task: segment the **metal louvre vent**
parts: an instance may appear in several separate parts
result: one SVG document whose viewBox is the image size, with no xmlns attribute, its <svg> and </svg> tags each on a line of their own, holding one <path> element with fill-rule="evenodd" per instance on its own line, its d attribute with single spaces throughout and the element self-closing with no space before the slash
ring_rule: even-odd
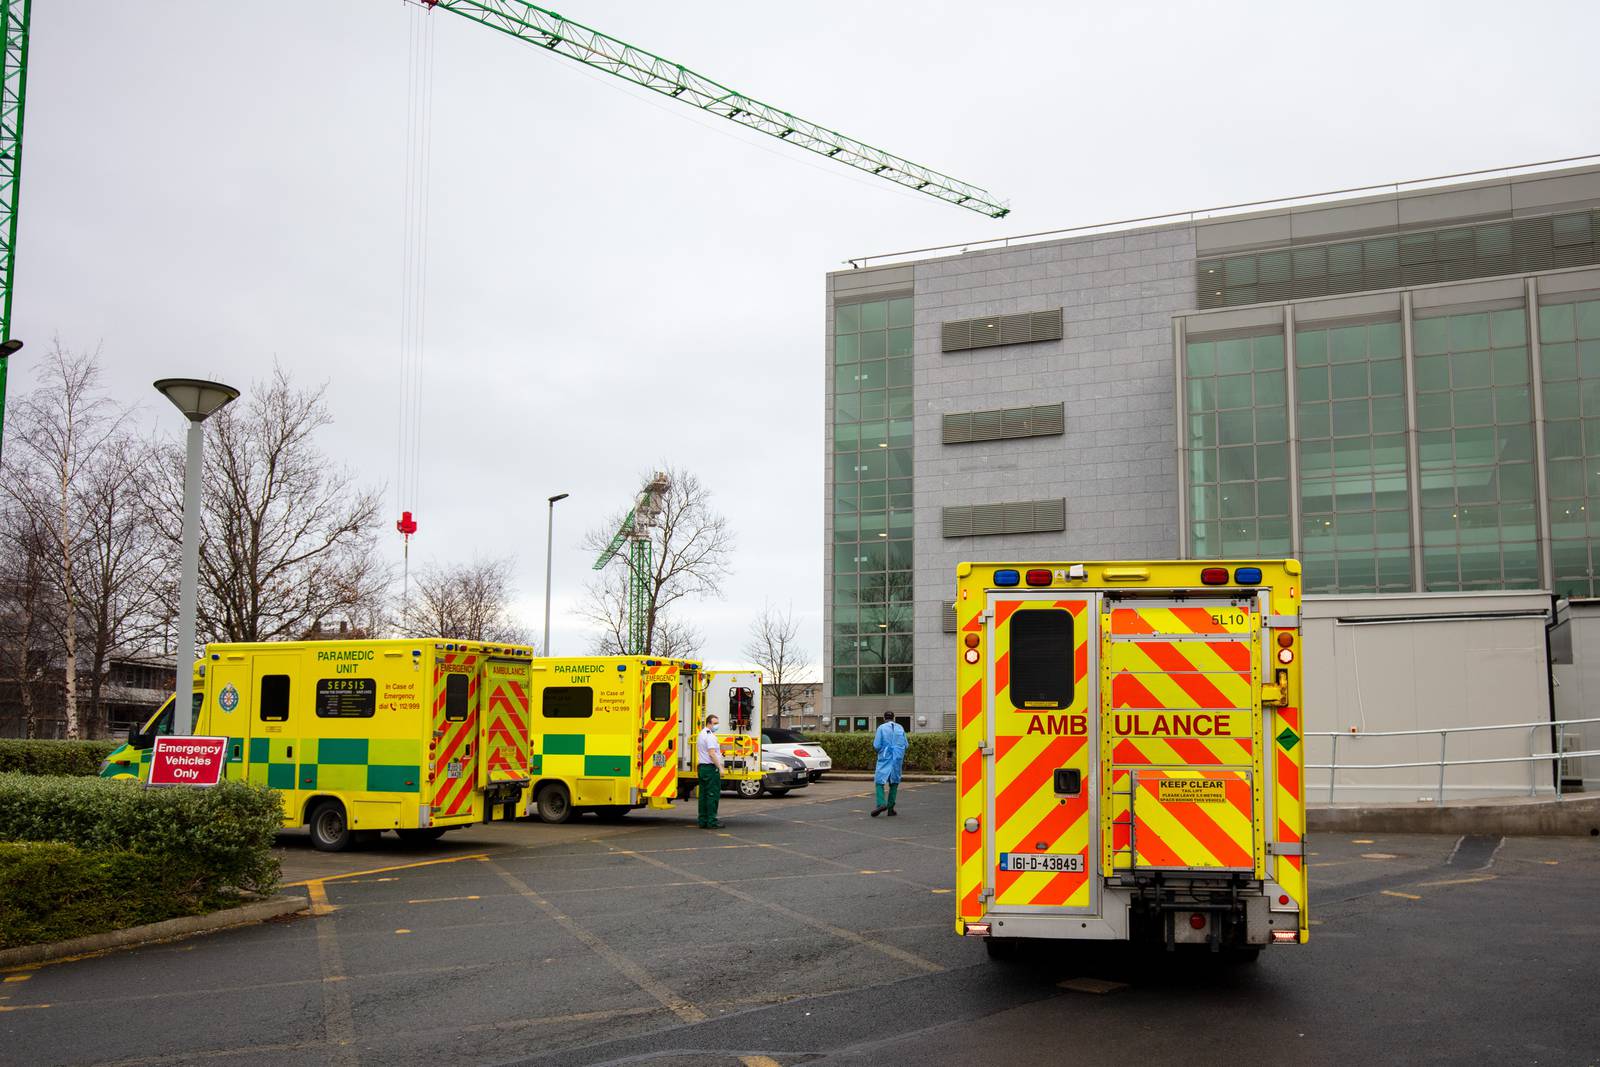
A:
<svg viewBox="0 0 1600 1067">
<path fill-rule="evenodd" d="M 949 414 L 943 417 L 943 443 L 947 445 L 1064 434 L 1064 403 L 1057 404 Z"/>
<path fill-rule="evenodd" d="M 1200 261 L 1196 269 L 1197 302 L 1200 308 L 1225 307 L 1402 287 L 1600 263 L 1600 210 L 1532 217 L 1336 243 L 1252 253 Z"/>
<path fill-rule="evenodd" d="M 1052 499 L 992 504 L 949 507 L 942 509 L 942 534 L 947 538 L 1052 532 L 1065 530 L 1065 498 Z"/>
<path fill-rule="evenodd" d="M 947 352 L 1060 339 L 1063 335 L 1063 308 L 1049 310 L 953 321 L 942 323 L 941 350 Z"/>
<path fill-rule="evenodd" d="M 943 602 L 942 607 L 942 628 L 944 633 L 956 633 L 958 627 L 956 606 L 954 602 Z"/>
</svg>

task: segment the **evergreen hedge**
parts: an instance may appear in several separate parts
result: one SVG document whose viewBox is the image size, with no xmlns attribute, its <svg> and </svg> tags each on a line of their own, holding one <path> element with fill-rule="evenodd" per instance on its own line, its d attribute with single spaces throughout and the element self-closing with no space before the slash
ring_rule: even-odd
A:
<svg viewBox="0 0 1600 1067">
<path fill-rule="evenodd" d="M 870 771 L 876 767 L 876 754 L 873 748 L 874 734 L 869 732 L 807 734 L 809 740 L 823 747 L 827 752 L 835 770 Z M 910 733 L 904 769 L 908 772 L 953 773 L 955 766 L 955 734 L 951 732 Z"/>
<path fill-rule="evenodd" d="M 71 776 L 98 777 L 101 763 L 122 743 L 117 741 L 74 741 L 31 739 L 0 739 L 0 773 L 14 772 L 31 775 Z"/>
<path fill-rule="evenodd" d="M 183 788 L 145 789 L 130 783 L 97 779 L 0 774 L 0 946 L 60 939 L 211 910 L 237 900 L 240 892 L 268 893 L 278 885 L 279 864 L 271 849 L 283 815 L 277 792 L 230 781 L 210 789 Z"/>
</svg>

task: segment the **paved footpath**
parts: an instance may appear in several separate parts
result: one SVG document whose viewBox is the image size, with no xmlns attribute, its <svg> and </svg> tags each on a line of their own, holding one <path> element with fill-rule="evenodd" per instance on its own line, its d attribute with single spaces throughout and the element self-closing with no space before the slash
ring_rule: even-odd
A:
<svg viewBox="0 0 1600 1067">
<path fill-rule="evenodd" d="M 953 785 L 906 785 L 898 818 L 867 818 L 869 784 L 829 781 L 782 799 L 723 800 L 724 831 L 699 831 L 688 805 L 607 825 L 586 817 L 561 828 L 523 822 L 464 830 L 423 851 L 388 840 L 373 850 L 332 856 L 311 851 L 302 834 L 283 837 L 284 878 L 309 896 L 314 914 L 187 940 L 8 973 L 0 987 L 0 1064 L 695 1064 L 1044 1064 L 1088 1058 L 1196 1064 L 1271 1057 L 1270 1062 L 1599 1063 L 1600 843 L 1589 839 L 1323 835 L 1311 840 L 1314 936 L 1310 946 L 1270 948 L 1256 965 L 1229 965 L 1203 955 L 1132 952 L 1123 946 L 1056 948 L 1012 967 L 990 964 L 980 944 L 953 936 Z"/>
</svg>

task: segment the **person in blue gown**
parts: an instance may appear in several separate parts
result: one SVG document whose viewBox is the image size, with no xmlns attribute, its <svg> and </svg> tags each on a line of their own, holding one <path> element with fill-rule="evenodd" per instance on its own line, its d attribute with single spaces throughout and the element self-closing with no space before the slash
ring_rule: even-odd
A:
<svg viewBox="0 0 1600 1067">
<path fill-rule="evenodd" d="M 895 721 L 892 712 L 885 711 L 873 741 L 877 757 L 874 780 L 876 805 L 870 815 L 875 817 L 887 811 L 888 815 L 895 816 L 898 787 L 901 780 L 908 743 L 906 731 Z"/>
</svg>

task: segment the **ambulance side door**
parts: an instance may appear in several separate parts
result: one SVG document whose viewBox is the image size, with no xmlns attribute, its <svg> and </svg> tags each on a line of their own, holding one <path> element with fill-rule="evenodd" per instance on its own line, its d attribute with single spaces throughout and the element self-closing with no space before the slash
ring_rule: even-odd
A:
<svg viewBox="0 0 1600 1067">
<path fill-rule="evenodd" d="M 302 797 L 299 785 L 302 738 L 309 697 L 300 667 L 300 656 L 293 654 L 263 654 L 248 657 L 249 689 L 241 694 L 241 711 L 250 717 L 251 740 L 248 758 L 250 780 L 282 791 L 286 814 L 299 817 Z"/>
<path fill-rule="evenodd" d="M 248 779 L 250 763 L 250 739 L 254 734 L 252 710 L 254 702 L 247 697 L 252 691 L 251 664 L 243 657 L 229 658 L 209 663 L 204 688 L 197 682 L 196 695 L 200 700 L 196 716 L 196 734 L 227 737 L 225 776 L 231 779 Z"/>
</svg>

